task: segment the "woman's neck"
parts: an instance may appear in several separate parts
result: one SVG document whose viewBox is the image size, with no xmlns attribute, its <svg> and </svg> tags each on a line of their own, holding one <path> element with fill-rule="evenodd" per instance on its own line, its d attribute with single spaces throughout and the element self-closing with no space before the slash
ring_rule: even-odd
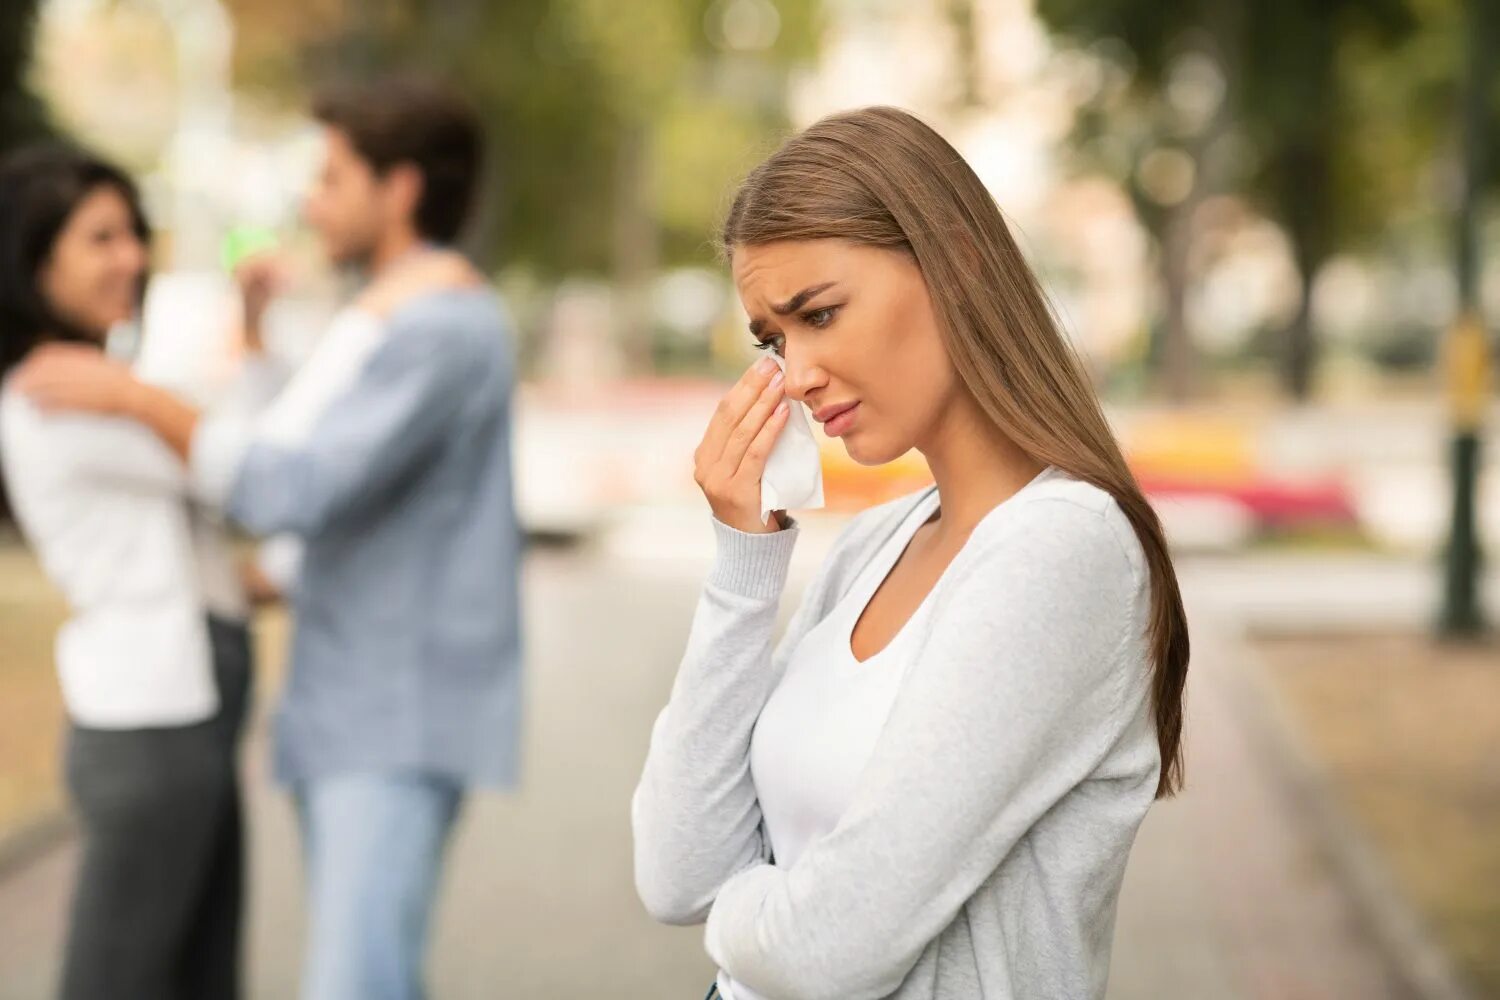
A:
<svg viewBox="0 0 1500 1000">
<path fill-rule="evenodd" d="M 1047 466 L 1024 453 L 1012 440 L 989 421 L 973 400 L 964 394 L 961 402 L 951 408 L 929 439 L 919 446 L 934 476 L 941 499 L 941 515 L 937 527 L 938 534 L 956 542 L 967 538 L 977 524 L 992 510 L 1032 481 Z"/>
<path fill-rule="evenodd" d="M 38 335 L 34 341 L 33 348 L 50 343 L 62 343 L 95 348 L 103 351 L 108 336 L 107 332 L 98 334 L 81 330 L 64 332 L 46 331 Z"/>
</svg>

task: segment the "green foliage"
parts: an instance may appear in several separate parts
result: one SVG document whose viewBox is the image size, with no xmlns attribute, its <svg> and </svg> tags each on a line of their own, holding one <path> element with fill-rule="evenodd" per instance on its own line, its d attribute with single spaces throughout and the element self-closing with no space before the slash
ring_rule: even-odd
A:
<svg viewBox="0 0 1500 1000">
<path fill-rule="evenodd" d="M 1055 31 L 1077 43 L 1114 54 L 1130 74 L 1129 92 L 1144 106 L 1163 106 L 1168 72 L 1176 56 L 1193 49 L 1212 53 L 1229 79 L 1228 112 L 1243 146 L 1228 179 L 1294 232 L 1293 238 L 1315 242 L 1314 258 L 1322 258 L 1327 248 L 1378 230 L 1392 210 L 1392 197 L 1415 197 L 1419 171 L 1451 129 L 1451 115 L 1411 114 L 1419 108 L 1434 111 L 1431 92 L 1434 71 L 1451 81 L 1462 61 L 1441 42 L 1436 47 L 1441 57 L 1434 61 L 1434 37 L 1451 17 L 1452 0 L 1266 0 L 1255 2 L 1161 4 L 1145 0 L 1039 0 L 1038 12 Z M 1179 139 L 1159 122 L 1150 130 L 1161 142 Z M 1109 125 L 1096 115 L 1092 127 Z"/>
<path fill-rule="evenodd" d="M 1322 262 L 1338 250 L 1359 250 L 1449 228 L 1454 214 L 1461 84 L 1467 63 L 1469 26 L 1462 0 L 1233 0 L 1162 5 L 1145 0 L 1038 0 L 1038 11 L 1054 31 L 1119 68 L 1130 79 L 1124 90 L 1083 109 L 1076 137 L 1087 162 L 1118 177 L 1133 192 L 1145 226 L 1159 233 L 1162 215 L 1140 196 L 1135 177 L 1143 150 L 1184 142 L 1170 115 L 1170 78 L 1174 61 L 1186 51 L 1207 52 L 1227 77 L 1227 128 L 1215 175 L 1217 189 L 1242 193 L 1285 230 L 1306 290 Z M 1316 349 L 1306 303 L 1285 333 L 1287 388 L 1297 397 L 1307 396 Z M 1492 133 L 1500 134 L 1500 84 L 1495 79 L 1487 96 Z M 1500 178 L 1500 158 L 1491 157 L 1485 174 L 1491 189 Z"/>
<path fill-rule="evenodd" d="M 770 47 L 741 52 L 714 36 L 727 3 L 706 0 L 525 0 L 386 0 L 377 4 L 327 4 L 298 18 L 282 10 L 291 0 L 230 0 L 242 41 L 237 71 L 242 83 L 287 100 L 300 100 L 321 77 L 417 69 L 448 77 L 476 102 L 488 126 L 494 158 L 493 196 L 485 211 L 481 243 L 492 255 L 543 275 L 611 269 L 619 264 L 612 234 L 620 211 L 648 211 L 660 235 L 664 263 L 703 259 L 725 192 L 763 150 L 760 138 L 784 126 L 784 87 L 790 70 L 813 55 L 819 29 L 817 0 L 775 0 L 779 29 Z M 282 28 L 298 20 L 303 34 L 288 41 Z"/>
</svg>

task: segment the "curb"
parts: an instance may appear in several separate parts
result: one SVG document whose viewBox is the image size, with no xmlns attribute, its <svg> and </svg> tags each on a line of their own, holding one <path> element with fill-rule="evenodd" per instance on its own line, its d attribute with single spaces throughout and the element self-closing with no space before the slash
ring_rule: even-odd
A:
<svg viewBox="0 0 1500 1000">
<path fill-rule="evenodd" d="M 1331 863 L 1335 875 L 1388 960 L 1391 970 L 1415 1000 L 1481 1000 L 1432 933 L 1425 919 L 1401 892 L 1382 859 L 1363 831 L 1340 805 L 1325 769 L 1312 754 L 1269 685 L 1261 660 L 1250 644 L 1251 630 L 1242 628 L 1226 637 L 1239 646 L 1235 664 L 1224 673 L 1238 694 L 1251 733 L 1267 754 L 1301 815 L 1308 817 L 1315 842 Z"/>
</svg>

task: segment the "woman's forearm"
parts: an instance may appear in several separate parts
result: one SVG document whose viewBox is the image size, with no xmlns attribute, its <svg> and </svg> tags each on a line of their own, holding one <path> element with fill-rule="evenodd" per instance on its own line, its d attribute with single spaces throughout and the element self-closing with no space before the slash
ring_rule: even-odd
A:
<svg viewBox="0 0 1500 1000">
<path fill-rule="evenodd" d="M 148 427 L 185 462 L 189 459 L 193 436 L 200 418 L 200 411 L 167 390 L 133 379 L 122 400 L 121 414 Z"/>
</svg>

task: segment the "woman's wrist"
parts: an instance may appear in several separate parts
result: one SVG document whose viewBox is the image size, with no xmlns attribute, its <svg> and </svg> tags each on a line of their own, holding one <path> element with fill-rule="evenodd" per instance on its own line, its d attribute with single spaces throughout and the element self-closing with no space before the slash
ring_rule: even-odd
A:
<svg viewBox="0 0 1500 1000">
<path fill-rule="evenodd" d="M 799 533 L 795 522 L 788 520 L 784 529 L 759 532 L 745 532 L 714 518 L 713 523 L 716 539 L 716 557 L 708 580 L 709 584 L 740 595 L 760 599 L 775 599 L 783 591 L 788 576 L 791 556 Z"/>
<path fill-rule="evenodd" d="M 132 376 L 124 383 L 117 405 L 117 414 L 143 425 L 152 431 L 186 462 L 190 454 L 192 441 L 200 416 L 197 409 L 181 400 L 169 391 L 142 381 Z"/>
</svg>

